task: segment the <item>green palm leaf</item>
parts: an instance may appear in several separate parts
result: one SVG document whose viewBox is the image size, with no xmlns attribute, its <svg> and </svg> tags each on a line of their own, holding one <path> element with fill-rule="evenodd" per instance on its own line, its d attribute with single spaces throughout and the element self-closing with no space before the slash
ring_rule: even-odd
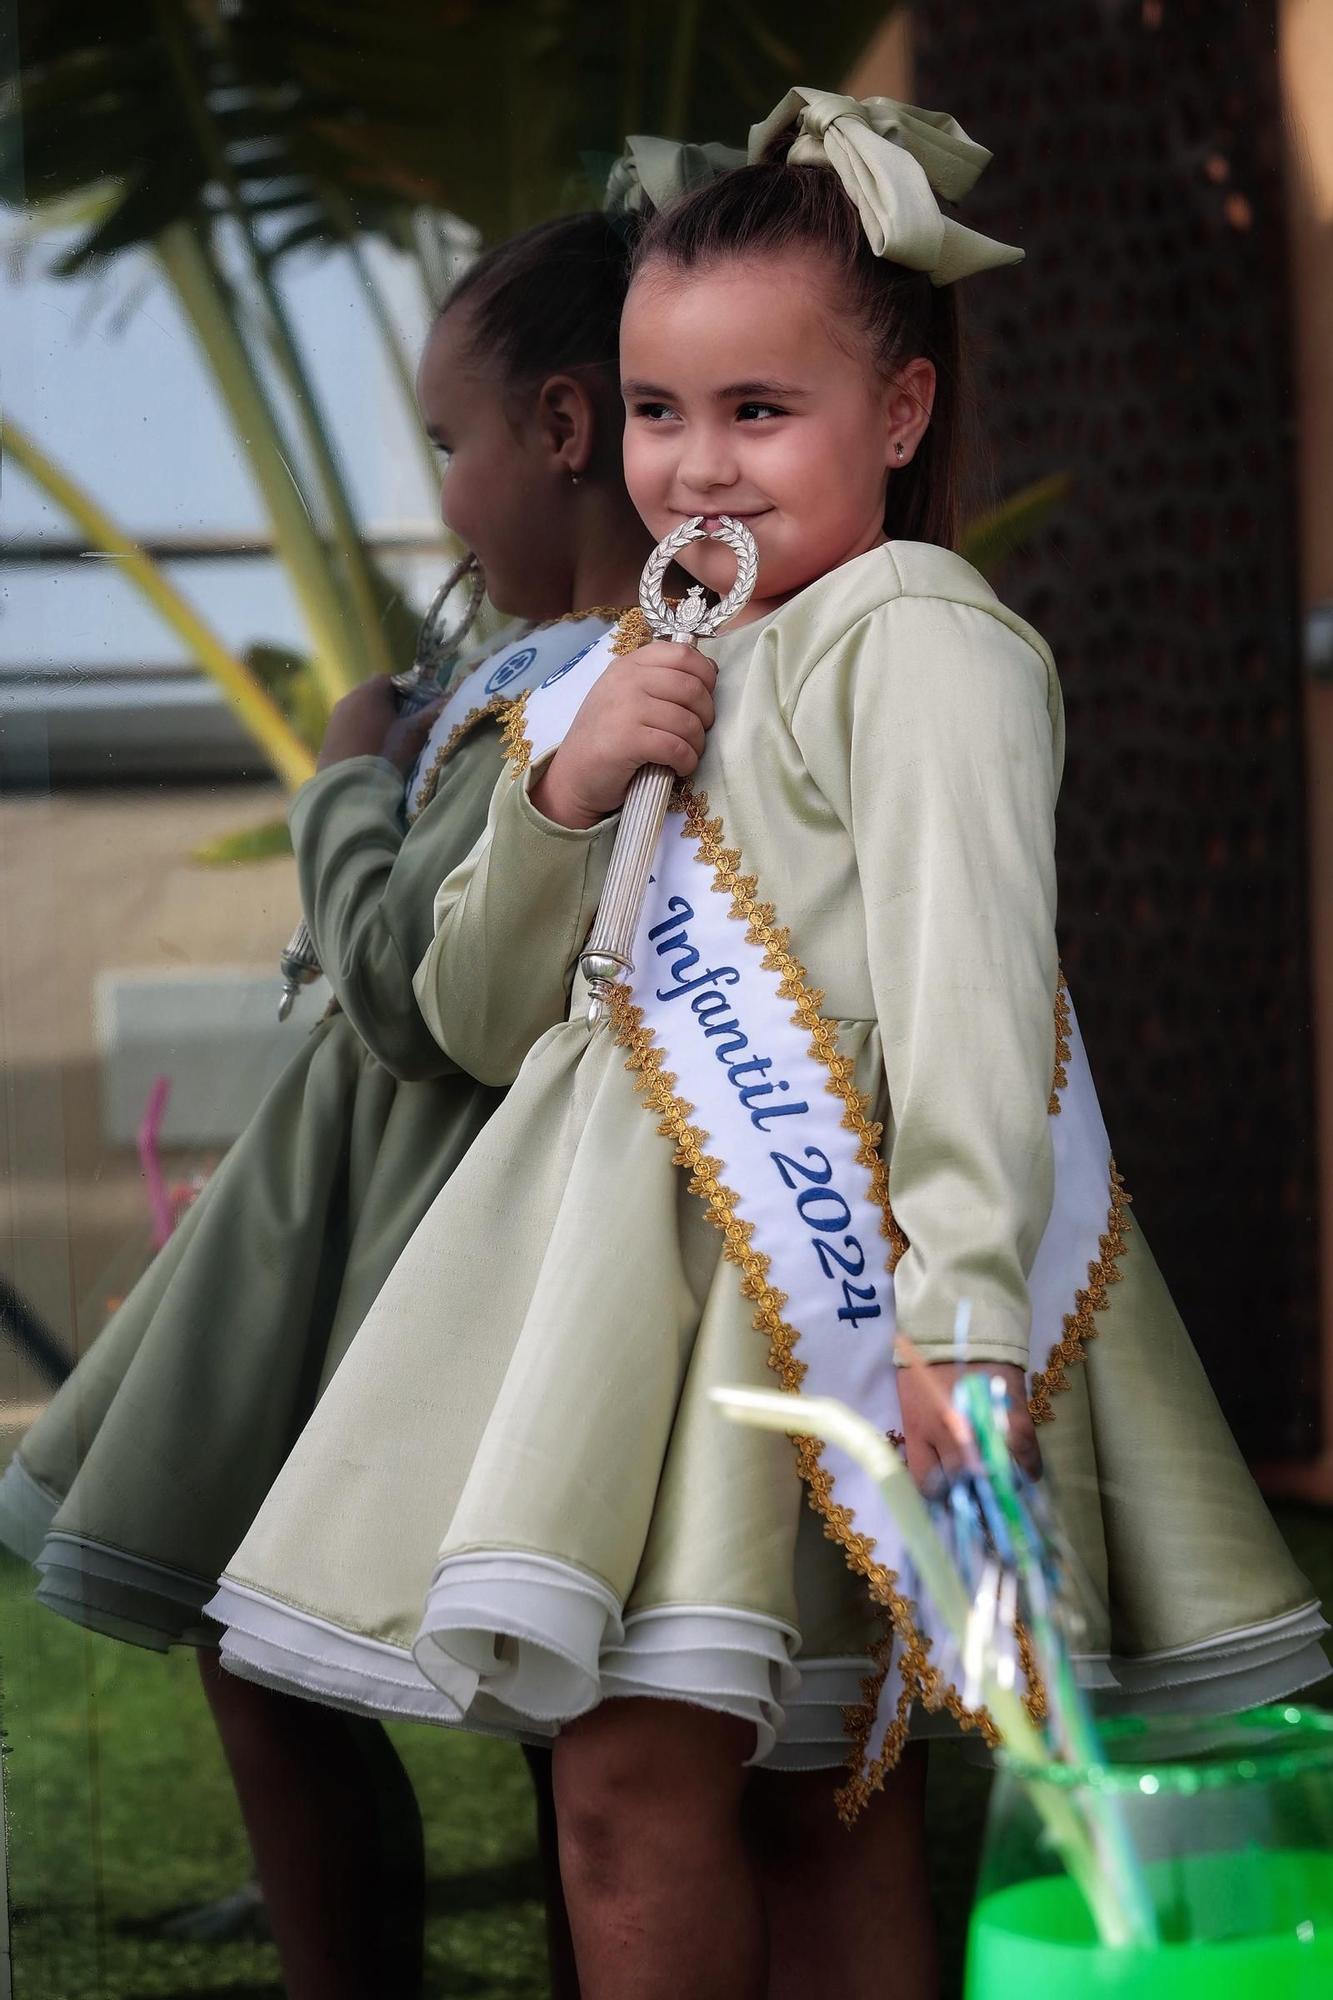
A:
<svg viewBox="0 0 1333 2000">
<path fill-rule="evenodd" d="M 812 10 L 799 0 L 627 0 L 335 0 L 16 0 L 19 71 L 0 88 L 0 189 L 20 191 L 26 212 L 78 230 L 54 268 L 71 275 L 150 245 L 170 276 L 246 452 L 307 627 L 316 705 L 325 706 L 358 677 L 404 658 L 416 618 L 370 560 L 273 271 L 284 258 L 378 233 L 417 254 L 428 290 L 438 290 L 439 256 L 426 257 L 431 218 L 452 213 L 493 236 L 598 196 L 576 163 L 615 156 L 627 130 L 676 130 L 680 138 L 737 138 L 793 83 L 841 76 L 886 18 L 885 0 L 847 0 L 838 9 Z M 376 318 L 404 393 L 409 379 L 381 302 Z M 274 364 L 289 394 L 281 408 L 266 380 Z"/>
<path fill-rule="evenodd" d="M 840 77 L 885 20 L 885 0 L 848 0 L 836 9 L 814 10 L 793 0 L 715 0 L 707 7 L 668 0 L 451 0 L 390 0 L 372 9 L 359 0 L 198 0 L 122 0 L 113 8 L 87 0 L 19 0 L 22 115 L 0 152 L 0 184 L 25 185 L 28 200 L 48 201 L 110 176 L 123 186 L 116 210 L 80 240 L 70 268 L 153 238 L 167 224 L 218 208 L 216 142 L 251 217 L 299 217 L 302 243 L 318 237 L 330 190 L 351 202 L 361 226 L 403 240 L 403 212 L 421 204 L 452 211 L 494 236 L 588 196 L 574 169 L 579 158 L 619 152 L 625 129 L 675 130 L 684 138 L 739 137 L 792 83 Z M 212 139 L 204 143 L 180 79 L 180 54 L 162 28 L 172 22 L 207 113 Z"/>
<path fill-rule="evenodd" d="M 278 818 L 245 828 L 203 844 L 193 850 L 190 858 L 199 865 L 218 868 L 242 865 L 289 856 L 293 850 L 286 818 Z"/>
<path fill-rule="evenodd" d="M 984 576 L 992 577 L 1005 560 L 1040 531 L 1057 511 L 1069 489 L 1069 480 L 1066 474 L 1053 474 L 1022 488 L 996 507 L 977 516 L 965 527 L 959 550 Z"/>
</svg>

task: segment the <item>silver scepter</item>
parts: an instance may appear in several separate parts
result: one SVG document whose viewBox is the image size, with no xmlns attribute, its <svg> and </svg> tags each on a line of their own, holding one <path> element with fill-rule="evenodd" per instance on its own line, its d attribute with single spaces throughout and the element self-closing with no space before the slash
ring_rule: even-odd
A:
<svg viewBox="0 0 1333 2000">
<path fill-rule="evenodd" d="M 695 516 L 660 541 L 643 570 L 639 595 L 640 606 L 655 636 L 684 646 L 716 633 L 746 606 L 757 580 L 758 553 L 754 538 L 743 523 L 722 515 L 715 529 L 705 529 L 703 516 Z M 606 1013 L 613 981 L 634 969 L 631 952 L 649 881 L 651 867 L 676 775 L 668 766 L 646 765 L 635 774 L 625 799 L 600 904 L 579 964 L 591 990 L 587 1015 L 589 1027 L 596 1027 Z M 685 546 L 704 537 L 719 540 L 732 549 L 738 564 L 733 586 L 717 605 L 709 607 L 701 587 L 695 584 L 674 608 L 666 604 L 660 591 L 667 569 Z"/>
<path fill-rule="evenodd" d="M 486 585 L 477 557 L 469 552 L 452 568 L 431 601 L 419 629 L 411 668 L 390 678 L 400 713 L 411 714 L 429 705 L 440 694 L 442 673 L 454 660 L 481 607 Z M 287 1020 L 299 991 L 319 978 L 322 970 L 310 929 L 303 917 L 278 960 L 284 984 L 278 1003 L 279 1022 Z M 445 624 L 442 615 L 450 597 L 465 582 L 468 594 L 461 616 Z"/>
</svg>

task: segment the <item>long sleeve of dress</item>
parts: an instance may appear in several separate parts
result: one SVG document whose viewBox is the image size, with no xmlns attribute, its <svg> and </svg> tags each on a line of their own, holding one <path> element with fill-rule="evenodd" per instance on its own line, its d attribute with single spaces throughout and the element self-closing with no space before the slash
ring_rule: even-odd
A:
<svg viewBox="0 0 1333 2000">
<path fill-rule="evenodd" d="M 389 762 L 376 757 L 354 757 L 308 781 L 294 800 L 289 816 L 305 913 L 321 963 L 343 1011 L 370 1052 L 401 1081 L 449 1074 L 456 1068 L 422 1020 L 413 989 L 414 972 L 432 936 L 432 907 L 440 882 L 467 853 L 484 827 L 487 803 L 500 767 L 499 739 L 490 731 L 471 740 L 449 764 L 435 797 L 411 827 L 404 830 L 404 778 Z"/>
<path fill-rule="evenodd" d="M 419 967 L 415 988 L 422 1016 L 453 1060 L 484 1083 L 511 1084 L 532 1044 L 567 1015 L 576 962 L 597 909 L 616 823 L 612 819 L 584 832 L 555 825 L 538 813 L 527 796 L 535 771 L 516 776 L 505 773 L 494 790 L 486 831 L 474 850 L 440 887 L 435 906 L 436 934 Z"/>
<path fill-rule="evenodd" d="M 1013 628 L 981 607 L 932 598 L 903 597 L 865 617 L 808 675 L 792 708 L 792 727 L 816 781 L 853 835 L 864 902 L 870 973 L 891 1110 L 886 1142 L 892 1207 L 910 1245 L 894 1276 L 899 1325 L 930 1360 L 953 1358 L 956 1307 L 971 1304 L 969 1354 L 976 1359 L 1027 1366 L 1032 1315 L 1026 1280 L 1051 1207 L 1053 1174 L 1048 1108 L 1054 1061 L 1055 933 L 1054 808 L 1063 738 L 1058 691 L 1048 661 Z"/>
</svg>

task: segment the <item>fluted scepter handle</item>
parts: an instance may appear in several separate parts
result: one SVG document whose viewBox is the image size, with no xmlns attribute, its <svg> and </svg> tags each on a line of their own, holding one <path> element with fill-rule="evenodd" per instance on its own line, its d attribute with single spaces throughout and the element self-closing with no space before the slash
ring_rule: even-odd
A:
<svg viewBox="0 0 1333 2000">
<path fill-rule="evenodd" d="M 747 605 L 757 580 L 758 552 L 752 535 L 743 523 L 723 515 L 714 529 L 705 528 L 703 516 L 695 516 L 658 543 L 644 570 L 640 586 L 640 606 L 655 636 L 686 646 L 715 633 Z M 649 882 L 653 859 L 676 777 L 669 767 L 647 764 L 636 773 L 626 795 L 599 908 L 579 963 L 590 989 L 587 1019 L 592 1028 L 605 1016 L 614 980 L 633 970 L 632 948 Z M 676 607 L 666 605 L 660 590 L 669 565 L 688 543 L 705 538 L 718 539 L 731 548 L 737 559 L 737 575 L 732 587 L 716 606 L 709 606 L 700 587 L 695 584 Z"/>
<path fill-rule="evenodd" d="M 319 978 L 322 969 L 312 935 L 303 918 L 295 928 L 279 959 L 279 968 L 283 981 L 276 1015 L 280 1023 L 286 1021 L 301 990 Z"/>
</svg>

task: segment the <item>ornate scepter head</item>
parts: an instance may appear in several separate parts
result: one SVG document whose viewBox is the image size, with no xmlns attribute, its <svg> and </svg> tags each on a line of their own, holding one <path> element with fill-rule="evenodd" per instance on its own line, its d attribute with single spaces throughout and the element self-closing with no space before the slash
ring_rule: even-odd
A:
<svg viewBox="0 0 1333 2000">
<path fill-rule="evenodd" d="M 409 712 L 427 706 L 441 692 L 441 677 L 446 668 L 451 668 L 466 637 L 475 622 L 485 594 L 485 579 L 478 559 L 470 550 L 453 566 L 432 599 L 419 629 L 411 668 L 391 678 L 402 711 Z M 459 585 L 466 585 L 466 597 L 460 614 L 446 620 L 445 611 Z"/>
<path fill-rule="evenodd" d="M 717 632 L 747 606 L 757 579 L 758 553 L 754 538 L 744 524 L 728 516 L 719 517 L 716 529 L 705 528 L 705 516 L 694 516 L 659 542 L 642 572 L 639 595 L 640 607 L 656 637 L 687 644 Z M 717 539 L 730 548 L 737 559 L 737 575 L 729 592 L 711 608 L 701 586 L 694 583 L 681 601 L 673 606 L 666 604 L 660 589 L 668 568 L 685 547 L 699 539 Z"/>
<path fill-rule="evenodd" d="M 640 606 L 654 635 L 685 646 L 716 632 L 748 604 L 757 579 L 758 551 L 753 537 L 743 523 L 723 515 L 712 530 L 696 515 L 660 541 L 645 566 L 640 583 Z M 590 991 L 587 1021 L 594 1028 L 605 1016 L 614 980 L 633 969 L 632 947 L 646 893 L 654 854 L 674 782 L 674 773 L 665 766 L 647 765 L 637 771 L 626 796 L 599 909 L 580 963 Z M 665 603 L 660 588 L 673 559 L 691 542 L 704 538 L 723 541 L 736 555 L 737 573 L 731 588 L 716 605 L 709 605 L 702 588 L 695 584 L 675 607 Z"/>
</svg>

